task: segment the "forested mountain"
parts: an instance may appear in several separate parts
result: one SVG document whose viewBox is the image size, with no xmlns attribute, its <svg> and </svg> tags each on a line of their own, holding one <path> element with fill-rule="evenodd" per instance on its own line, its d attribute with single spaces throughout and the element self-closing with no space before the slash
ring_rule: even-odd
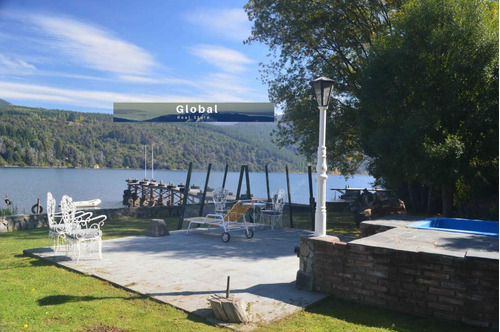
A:
<svg viewBox="0 0 500 332">
<path fill-rule="evenodd" d="M 12 104 L 2 99 L 0 99 L 0 106 L 9 106 Z"/>
<path fill-rule="evenodd" d="M 262 171 L 267 163 L 271 171 L 283 172 L 287 164 L 292 171 L 306 171 L 306 161 L 292 148 L 279 149 L 272 141 L 270 135 L 276 124 L 270 123 L 242 123 L 230 125 L 217 125 L 198 123 L 114 123 L 110 114 L 87 113 L 61 110 L 51 110 L 3 104 L 0 108 L 0 166 L 84 167 L 131 168 L 141 168 L 144 164 L 144 145 L 148 145 L 148 166 L 150 162 L 151 144 L 155 146 L 155 169 L 187 169 L 189 162 L 193 162 L 193 169 L 205 169 L 210 162 L 214 170 L 222 170 L 227 160 L 231 170 L 239 170 L 240 164 L 248 164 L 252 171 Z"/>
</svg>

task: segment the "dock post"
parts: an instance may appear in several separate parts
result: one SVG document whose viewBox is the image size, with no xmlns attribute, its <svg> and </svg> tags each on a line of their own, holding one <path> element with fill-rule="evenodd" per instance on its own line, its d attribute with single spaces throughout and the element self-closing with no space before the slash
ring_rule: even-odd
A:
<svg viewBox="0 0 500 332">
<path fill-rule="evenodd" d="M 268 202 L 271 202 L 270 192 L 269 179 L 268 165 L 266 163 L 265 167 L 266 181 L 267 194 L 267 198 Z"/>
<path fill-rule="evenodd" d="M 228 163 L 226 162 L 224 174 L 222 186 L 222 188 L 225 188 L 226 181 L 228 169 Z"/>
<path fill-rule="evenodd" d="M 204 189 L 202 196 L 201 205 L 200 209 L 199 216 L 202 216 L 206 197 L 206 194 L 208 186 L 211 169 L 212 164 L 210 163 L 209 162 L 207 173 Z"/>
<path fill-rule="evenodd" d="M 249 170 L 248 165 L 245 165 L 246 177 L 246 193 L 247 199 L 251 199 L 250 178 L 249 180 Z"/>
<path fill-rule="evenodd" d="M 309 199 L 311 214 L 311 230 L 315 232 L 315 200 L 313 194 L 312 174 L 312 166 L 308 164 L 308 172 L 309 192 Z"/>
<path fill-rule="evenodd" d="M 291 228 L 294 228 L 293 225 L 292 206 L 291 195 L 290 189 L 289 176 L 288 165 L 286 165 L 286 175 L 287 187 L 288 195 L 289 207 L 290 225 Z"/>
<path fill-rule="evenodd" d="M 183 225 L 184 216 L 188 198 L 189 193 L 190 183 L 192 168 L 192 162 L 190 162 L 189 165 L 186 182 L 185 185 L 183 196 L 183 200 L 182 204 L 181 211 L 178 223 L 178 230 L 181 230 Z"/>
<path fill-rule="evenodd" d="M 245 165 L 246 181 L 246 199 L 251 199 L 250 178 L 249 180 L 249 169 L 248 165 Z M 250 216 L 250 219 L 253 224 L 255 221 L 252 213 Z"/>
<path fill-rule="evenodd" d="M 243 173 L 245 169 L 244 165 L 241 165 L 240 173 L 239 178 L 237 190 L 236 196 L 236 200 L 239 200 L 240 198 L 241 187 L 243 178 Z"/>
</svg>

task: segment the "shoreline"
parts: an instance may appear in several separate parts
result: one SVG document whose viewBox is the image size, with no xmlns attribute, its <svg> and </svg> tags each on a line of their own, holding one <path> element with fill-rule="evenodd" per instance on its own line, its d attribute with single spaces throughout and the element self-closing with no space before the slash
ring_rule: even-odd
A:
<svg viewBox="0 0 500 332">
<path fill-rule="evenodd" d="M 5 165 L 0 167 L 0 169 L 6 169 L 10 168 L 19 169 L 69 169 L 92 170 L 139 170 L 143 171 L 143 168 L 112 168 L 102 167 L 98 168 L 88 167 L 78 167 L 56 166 L 15 166 Z M 183 172 L 187 172 L 187 170 L 155 169 L 155 171 L 162 171 Z M 359 176 L 372 176 L 367 173 L 357 173 L 348 177 Z M 336 175 L 343 176 L 345 175 L 335 172 L 328 172 L 327 175 Z M 206 169 L 193 169 L 193 172 L 206 172 Z M 290 174 L 309 174 L 306 172 L 295 172 L 289 171 Z M 285 171 L 281 172 L 269 172 L 269 174 L 284 174 Z M 250 171 L 250 173 L 266 173 L 264 172 L 260 172 Z M 228 172 L 237 173 L 240 171 L 229 171 Z M 225 172 L 222 170 L 220 171 L 213 171 L 216 172 Z M 316 174 L 316 171 L 311 174 Z"/>
</svg>

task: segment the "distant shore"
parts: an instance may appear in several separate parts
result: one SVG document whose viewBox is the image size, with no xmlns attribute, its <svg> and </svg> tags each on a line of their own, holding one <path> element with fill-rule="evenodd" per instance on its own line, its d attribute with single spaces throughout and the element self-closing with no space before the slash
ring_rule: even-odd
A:
<svg viewBox="0 0 500 332">
<path fill-rule="evenodd" d="M 18 166 L 4 165 L 0 167 L 1 168 L 11 168 L 42 169 L 78 169 L 101 170 L 145 170 L 142 168 L 115 168 L 101 167 L 97 168 L 91 167 L 79 167 L 57 166 Z M 155 169 L 155 171 L 163 171 L 186 172 L 188 169 Z M 352 176 L 369 176 L 369 173 L 357 173 Z M 300 172 L 290 171 L 289 174 L 307 174 L 307 172 Z M 198 172 L 206 172 L 206 169 L 193 169 L 193 171 Z M 343 175 L 337 172 L 328 172 L 328 175 Z M 281 174 L 286 172 L 269 172 L 270 174 L 275 173 Z M 254 172 L 250 169 L 250 173 L 264 173 L 264 171 L 260 172 Z M 316 174 L 315 167 L 313 167 L 313 174 Z M 240 172 L 237 170 L 235 171 L 228 171 L 231 172 Z M 219 171 L 214 172 L 223 172 L 223 170 Z M 148 173 L 150 170 L 148 168 Z"/>
</svg>

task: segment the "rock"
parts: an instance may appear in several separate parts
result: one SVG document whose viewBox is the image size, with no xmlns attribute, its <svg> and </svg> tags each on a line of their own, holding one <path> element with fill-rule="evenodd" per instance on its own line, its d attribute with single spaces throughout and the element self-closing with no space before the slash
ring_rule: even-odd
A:
<svg viewBox="0 0 500 332">
<path fill-rule="evenodd" d="M 155 237 L 166 236 L 164 235 L 169 235 L 165 221 L 161 219 L 152 219 L 146 233 L 147 236 Z"/>
<path fill-rule="evenodd" d="M 29 225 L 28 221 L 24 220 L 20 222 L 21 226 L 21 230 L 26 230 L 28 229 L 28 225 Z"/>
<path fill-rule="evenodd" d="M 308 257 L 311 252 L 310 248 L 307 242 L 302 242 L 300 246 L 300 250 L 299 252 L 301 256 L 303 256 Z"/>
<path fill-rule="evenodd" d="M 215 317 L 220 320 L 228 322 L 237 323 L 248 323 L 250 320 L 246 312 L 245 307 L 245 303 L 240 299 L 233 296 L 227 298 L 216 295 L 212 295 L 209 299 L 210 304 Z"/>
<path fill-rule="evenodd" d="M 36 226 L 38 222 L 39 221 L 31 220 L 28 223 L 28 229 L 32 229 L 36 228 Z"/>
<path fill-rule="evenodd" d="M 7 223 L 6 224 L 5 220 L 1 220 L 0 218 L 0 233 L 4 232 L 8 232 Z"/>
<path fill-rule="evenodd" d="M 25 216 L 23 215 L 13 215 L 10 217 L 10 221 L 11 220 L 15 223 L 19 223 L 25 220 Z"/>
<path fill-rule="evenodd" d="M 15 226 L 16 224 L 13 220 L 9 218 L 8 220 L 7 218 L 7 228 L 9 232 L 15 230 Z"/>
<path fill-rule="evenodd" d="M 395 198 L 390 198 L 380 201 L 375 201 L 372 206 L 373 215 L 377 218 L 388 215 L 399 214 L 406 214 L 406 210 L 404 202 L 402 200 Z"/>
<path fill-rule="evenodd" d="M 376 219 L 380 218 L 387 215 L 400 214 L 406 214 L 406 210 L 404 202 L 400 199 L 387 197 L 378 193 L 374 195 L 368 192 L 364 192 L 351 206 L 351 211 L 354 212 L 354 218 L 357 225 L 359 226 L 362 221 Z"/>
<path fill-rule="evenodd" d="M 361 222 L 366 220 L 370 220 L 372 216 L 372 209 L 368 208 L 369 209 L 365 209 L 355 214 L 355 221 L 358 226 L 359 226 Z"/>
<path fill-rule="evenodd" d="M 314 291 L 314 278 L 312 274 L 304 272 L 300 270 L 297 272 L 296 279 L 296 288 L 302 290 L 310 291 Z"/>
</svg>

